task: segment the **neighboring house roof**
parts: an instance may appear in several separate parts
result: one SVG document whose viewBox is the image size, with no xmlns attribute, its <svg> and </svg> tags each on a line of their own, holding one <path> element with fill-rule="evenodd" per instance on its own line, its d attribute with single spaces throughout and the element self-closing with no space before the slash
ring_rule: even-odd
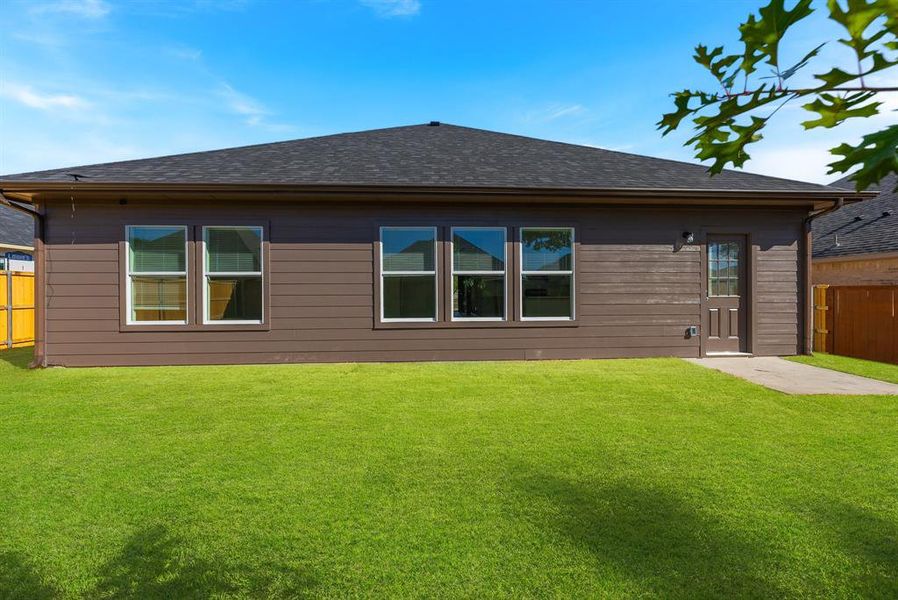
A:
<svg viewBox="0 0 898 600">
<path fill-rule="evenodd" d="M 0 181 L 35 182 L 69 182 L 71 172 L 83 176 L 84 183 L 350 185 L 503 188 L 627 189 L 821 192 L 832 190 L 825 186 L 729 170 L 710 178 L 706 166 L 445 124 L 405 126 L 211 151 L 2 176 Z"/>
<path fill-rule="evenodd" d="M 880 194 L 876 198 L 859 203 L 845 206 L 831 213 L 821 216 L 813 222 L 813 257 L 818 258 L 827 258 L 869 253 L 898 252 L 898 193 L 895 188 L 898 183 L 898 176 L 891 174 L 871 189 L 879 190 Z M 853 189 L 853 183 L 848 181 L 848 176 L 832 184 L 832 187 Z"/>
<path fill-rule="evenodd" d="M 33 218 L 16 210 L 0 205 L 0 246 L 5 245 L 28 247 L 33 247 L 33 235 L 34 229 Z"/>
</svg>

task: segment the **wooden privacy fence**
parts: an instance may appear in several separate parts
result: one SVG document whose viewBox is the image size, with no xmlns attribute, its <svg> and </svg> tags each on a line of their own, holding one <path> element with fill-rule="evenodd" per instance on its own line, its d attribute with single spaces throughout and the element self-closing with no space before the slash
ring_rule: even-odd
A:
<svg viewBox="0 0 898 600">
<path fill-rule="evenodd" d="M 814 287 L 814 350 L 840 355 L 898 364 L 898 286 L 832 286 L 820 285 Z"/>
<path fill-rule="evenodd" d="M 0 350 L 18 347 L 34 345 L 34 284 L 35 280 L 33 272 L 22 272 L 5 270 L 0 273 Z"/>
</svg>

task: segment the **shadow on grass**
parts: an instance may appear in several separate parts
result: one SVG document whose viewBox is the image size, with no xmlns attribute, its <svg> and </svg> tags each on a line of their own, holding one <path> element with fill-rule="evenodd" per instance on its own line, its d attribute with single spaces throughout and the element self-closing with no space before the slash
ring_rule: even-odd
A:
<svg viewBox="0 0 898 600">
<path fill-rule="evenodd" d="M 597 561 L 613 571 L 622 573 L 649 595 L 664 597 L 783 597 L 784 591 L 761 574 L 764 552 L 721 526 L 666 490 L 622 484 L 584 484 L 541 474 L 521 481 L 521 488 L 527 495 L 555 505 L 557 509 L 548 513 L 552 519 L 542 524 L 562 533 L 577 544 L 587 548 Z"/>
<path fill-rule="evenodd" d="M 1 552 L 0 557 L 0 599 L 15 599 L 46 600 L 61 596 L 53 587 L 44 583 L 38 573 L 24 555 L 16 552 Z"/>
<path fill-rule="evenodd" d="M 33 347 L 27 347 L 25 348 L 16 348 L 9 350 L 0 350 L 0 362 L 4 362 L 17 369 L 27 369 L 33 358 Z"/>
<path fill-rule="evenodd" d="M 156 525 L 136 531 L 116 555 L 96 571 L 97 584 L 83 596 L 94 598 L 184 599 L 218 597 L 232 595 L 247 597 L 282 597 L 299 598 L 309 596 L 318 582 L 308 574 L 289 567 L 267 564 L 262 566 L 229 568 L 223 564 L 195 556 L 187 548 L 181 539 L 169 533 L 164 526 Z M 13 553 L 0 554 L 0 598 L 28 598 L 43 599 L 63 596 L 61 592 L 42 583 L 40 576 L 23 556 Z"/>
<path fill-rule="evenodd" d="M 192 556 L 184 550 L 179 539 L 169 534 L 163 526 L 157 525 L 139 531 L 130 538 L 118 555 L 102 566 L 98 574 L 100 581 L 96 586 L 94 595 L 105 598 L 196 598 L 222 594 L 234 591 L 220 567 L 206 560 Z"/>
<path fill-rule="evenodd" d="M 812 517 L 820 529 L 833 533 L 833 546 L 857 562 L 857 567 L 848 571 L 852 581 L 847 582 L 858 597 L 881 597 L 898 598 L 898 523 L 879 516 L 862 507 L 847 503 L 839 499 L 832 499 L 817 506 Z"/>
</svg>

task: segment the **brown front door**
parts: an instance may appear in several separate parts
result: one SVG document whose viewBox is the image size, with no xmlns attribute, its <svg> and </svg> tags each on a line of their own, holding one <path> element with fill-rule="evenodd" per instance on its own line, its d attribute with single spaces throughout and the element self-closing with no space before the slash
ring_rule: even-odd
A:
<svg viewBox="0 0 898 600">
<path fill-rule="evenodd" d="M 707 299 L 708 323 L 705 334 L 706 346 L 706 353 L 725 352 L 746 352 L 746 314 L 748 310 L 746 288 L 746 236 L 723 235 L 709 235 L 707 243 Z"/>
</svg>

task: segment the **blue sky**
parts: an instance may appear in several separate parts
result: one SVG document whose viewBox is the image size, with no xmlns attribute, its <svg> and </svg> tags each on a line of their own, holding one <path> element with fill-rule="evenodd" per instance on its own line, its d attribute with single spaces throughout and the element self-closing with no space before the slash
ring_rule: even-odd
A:
<svg viewBox="0 0 898 600">
<path fill-rule="evenodd" d="M 689 161 L 692 151 L 681 146 L 687 132 L 661 138 L 654 125 L 670 104 L 669 93 L 683 87 L 713 87 L 690 57 L 695 43 L 726 44 L 736 51 L 737 26 L 760 1 L 617 1 L 318 0 L 282 2 L 271 0 L 113 1 L 109 0 L 3 0 L 0 15 L 6 33 L 0 39 L 0 174 L 176 153 L 423 122 L 433 120 Z M 782 111 L 755 150 L 746 170 L 827 183 L 828 148 L 842 141 L 853 141 L 895 113 L 832 131 L 805 134 L 798 125 L 807 113 L 792 108 Z M 796 30 L 784 52 L 790 60 L 833 34 L 833 29 L 817 15 Z M 822 58 L 850 65 L 850 56 L 831 45 Z"/>
</svg>

